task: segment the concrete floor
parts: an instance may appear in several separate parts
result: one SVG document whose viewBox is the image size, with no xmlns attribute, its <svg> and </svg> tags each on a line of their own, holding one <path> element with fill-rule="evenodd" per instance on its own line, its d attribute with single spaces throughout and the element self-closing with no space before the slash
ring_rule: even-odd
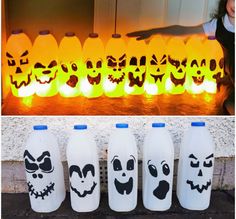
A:
<svg viewBox="0 0 236 219">
<path fill-rule="evenodd" d="M 96 211 L 89 213 L 79 213 L 75 212 L 71 209 L 69 197 L 69 193 L 67 193 L 66 199 L 63 203 L 61 207 L 56 211 L 48 214 L 42 214 L 36 213 L 31 210 L 29 201 L 28 194 L 24 193 L 12 194 L 2 193 L 2 219 L 37 219 L 41 218 L 48 219 L 82 219 L 86 218 L 93 219 L 132 219 L 130 218 L 139 219 L 146 219 L 171 218 L 175 219 L 182 218 L 180 219 L 211 218 L 216 219 L 225 218 L 229 219 L 234 218 L 235 200 L 235 195 L 234 190 L 225 191 L 216 191 L 212 191 L 212 195 L 210 207 L 204 211 L 190 211 L 182 208 L 178 202 L 175 192 L 173 195 L 173 200 L 171 208 L 167 211 L 163 212 L 153 212 L 145 209 L 142 204 L 141 193 L 139 193 L 138 200 L 138 204 L 135 210 L 130 212 L 122 213 L 118 213 L 113 211 L 109 209 L 107 201 L 107 194 L 102 192 L 100 206 Z"/>
</svg>

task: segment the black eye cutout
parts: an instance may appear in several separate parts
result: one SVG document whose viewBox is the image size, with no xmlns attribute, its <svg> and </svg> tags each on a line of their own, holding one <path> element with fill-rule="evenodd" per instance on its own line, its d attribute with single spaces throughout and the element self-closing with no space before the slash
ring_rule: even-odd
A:
<svg viewBox="0 0 236 219">
<path fill-rule="evenodd" d="M 119 63 L 119 67 L 124 68 L 126 65 L 126 60 L 124 60 Z"/>
<path fill-rule="evenodd" d="M 169 175 L 170 171 L 170 169 L 167 163 L 166 163 L 162 166 L 162 170 L 164 174 L 165 175 L 167 175 L 165 176 Z"/>
<path fill-rule="evenodd" d="M 48 68 L 51 68 L 57 65 L 57 62 L 54 60 L 52 61 L 51 62 L 48 66 Z"/>
<path fill-rule="evenodd" d="M 71 67 L 73 71 L 77 71 L 77 67 L 76 63 L 72 63 Z"/>
<path fill-rule="evenodd" d="M 210 62 L 210 70 L 213 71 L 216 69 L 216 61 L 213 59 L 211 59 Z"/>
<path fill-rule="evenodd" d="M 161 65 L 166 65 L 166 59 L 164 59 L 161 63 Z"/>
<path fill-rule="evenodd" d="M 38 62 L 34 65 L 34 68 L 45 68 L 45 66 Z"/>
<path fill-rule="evenodd" d="M 190 166 L 194 168 L 200 167 L 199 166 L 199 162 L 198 160 L 195 164 L 192 160 L 190 163 Z"/>
<path fill-rule="evenodd" d="M 72 177 L 73 173 L 76 172 L 80 178 L 82 178 L 82 174 L 80 168 L 78 166 L 74 165 L 72 165 L 71 167 L 70 165 L 69 172 L 70 177 Z"/>
<path fill-rule="evenodd" d="M 26 171 L 32 173 L 39 169 L 38 165 L 34 163 L 30 163 L 26 157 L 25 161 L 25 165 Z"/>
<path fill-rule="evenodd" d="M 113 167 L 114 171 L 118 171 L 122 170 L 122 166 L 120 160 L 116 159 L 113 161 Z"/>
<path fill-rule="evenodd" d="M 156 61 L 155 60 L 151 60 L 150 63 L 152 65 L 157 65 Z"/>
<path fill-rule="evenodd" d="M 86 65 L 88 69 L 94 68 L 93 67 L 92 62 L 91 61 L 87 61 Z"/>
<path fill-rule="evenodd" d="M 180 63 L 185 67 L 186 67 L 187 61 L 187 59 L 185 59 Z"/>
<path fill-rule="evenodd" d="M 135 65 L 136 67 L 137 63 L 137 59 L 134 57 L 132 57 L 130 61 L 130 65 Z"/>
<path fill-rule="evenodd" d="M 140 66 L 142 66 L 146 65 L 146 56 L 142 56 L 140 60 Z"/>
<path fill-rule="evenodd" d="M 135 160 L 131 159 L 127 161 L 127 170 L 133 170 L 134 168 L 134 161 Z"/>
<path fill-rule="evenodd" d="M 15 66 L 16 62 L 15 64 L 15 60 L 8 60 L 8 66 Z"/>
<path fill-rule="evenodd" d="M 191 63 L 190 67 L 191 66 L 192 68 L 195 64 L 198 68 L 198 65 L 197 60 L 194 59 Z"/>
<path fill-rule="evenodd" d="M 206 167 L 212 167 L 212 164 L 213 166 L 211 159 L 208 163 L 205 161 L 204 160 L 203 166 Z"/>
<path fill-rule="evenodd" d="M 102 66 L 102 61 L 100 60 L 101 61 L 97 61 L 96 66 L 96 68 L 101 68 Z"/>
<path fill-rule="evenodd" d="M 28 58 L 24 59 L 20 59 L 20 63 L 21 65 L 28 64 Z"/>
<path fill-rule="evenodd" d="M 112 68 L 117 66 L 117 63 L 110 59 L 108 59 L 108 66 L 111 67 L 112 67 Z"/>
<path fill-rule="evenodd" d="M 154 165 L 150 164 L 149 163 L 148 168 L 150 173 L 153 177 L 157 177 L 158 173 L 156 167 Z"/>
<path fill-rule="evenodd" d="M 46 158 L 48 157 L 44 158 L 44 159 L 43 163 L 39 164 L 39 168 L 43 171 L 41 172 L 51 172 L 52 170 L 52 166 L 50 158 Z"/>
<path fill-rule="evenodd" d="M 88 173 L 88 172 L 92 172 L 91 173 L 94 178 L 95 173 L 95 169 L 93 165 L 92 164 L 89 164 L 85 165 L 82 171 L 83 173 L 84 178 L 86 178 L 86 177 Z"/>
<path fill-rule="evenodd" d="M 169 61 L 171 65 L 175 66 L 177 69 L 180 65 L 180 62 L 177 60 L 172 59 L 169 55 L 168 57 L 168 61 Z"/>
<path fill-rule="evenodd" d="M 224 58 L 221 58 L 219 62 L 219 65 L 221 69 L 224 67 Z"/>
<path fill-rule="evenodd" d="M 68 73 L 68 69 L 66 65 L 64 64 L 61 65 L 62 70 L 66 73 Z"/>
</svg>

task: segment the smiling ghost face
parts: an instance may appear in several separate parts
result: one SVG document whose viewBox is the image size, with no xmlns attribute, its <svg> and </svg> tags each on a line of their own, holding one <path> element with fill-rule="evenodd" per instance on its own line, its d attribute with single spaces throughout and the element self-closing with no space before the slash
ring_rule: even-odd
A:
<svg viewBox="0 0 236 219">
<path fill-rule="evenodd" d="M 155 184 L 158 183 L 156 188 L 154 188 L 153 193 L 153 194 L 156 198 L 161 200 L 165 199 L 170 189 L 170 182 L 171 178 L 170 169 L 169 165 L 167 164 L 165 160 L 163 160 L 160 164 L 154 165 L 152 161 L 153 160 L 148 160 L 147 165 L 148 171 L 151 176 L 154 177 L 155 183 Z"/>
<path fill-rule="evenodd" d="M 117 192 L 122 195 L 129 195 L 132 191 L 133 190 L 134 172 L 135 164 L 136 160 L 134 156 L 132 155 L 130 155 L 130 159 L 127 160 L 127 162 L 123 162 L 123 166 L 121 160 L 119 160 L 117 155 L 115 155 L 112 160 L 111 162 L 113 166 L 114 176 L 115 174 L 114 183 L 115 187 Z"/>
<path fill-rule="evenodd" d="M 78 62 L 74 62 L 76 61 L 69 63 L 61 63 L 60 69 L 61 67 L 61 73 L 63 73 L 63 76 L 60 77 L 63 77 L 63 82 L 69 86 L 69 87 L 74 88 L 75 88 L 78 82 L 78 74 L 77 72 L 79 68 L 78 66 L 79 66 Z"/>
<path fill-rule="evenodd" d="M 190 154 L 188 158 L 189 158 L 189 162 L 192 174 L 186 181 L 188 188 L 190 188 L 193 192 L 202 193 L 207 190 L 211 186 L 212 182 L 213 163 L 214 155 L 212 154 L 209 155 L 203 160 L 198 159 L 194 154 Z"/>
<path fill-rule="evenodd" d="M 55 192 L 55 182 L 49 181 L 54 178 L 50 175 L 54 172 L 54 168 L 51 161 L 51 156 L 49 152 L 50 151 L 44 151 L 40 156 L 36 158 L 32 156 L 28 150 L 25 150 L 24 155 L 25 163 L 25 167 L 27 174 L 27 186 L 28 184 L 29 195 L 35 198 L 35 199 L 39 199 L 43 200 L 49 196 L 50 196 L 50 194 Z"/>
<path fill-rule="evenodd" d="M 71 186 L 70 184 L 71 189 L 78 197 L 83 198 L 87 196 L 92 194 L 94 190 L 97 185 L 97 182 L 95 182 L 95 170 L 94 165 L 90 164 L 87 164 L 81 169 L 79 166 L 75 165 L 70 166 L 69 171 L 71 182 Z M 77 183 L 74 182 L 78 181 L 77 182 Z"/>
</svg>

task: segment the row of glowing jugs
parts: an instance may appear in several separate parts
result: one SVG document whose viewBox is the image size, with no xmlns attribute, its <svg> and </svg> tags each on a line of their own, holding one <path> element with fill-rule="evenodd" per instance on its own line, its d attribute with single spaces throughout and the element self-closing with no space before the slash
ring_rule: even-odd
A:
<svg viewBox="0 0 236 219">
<path fill-rule="evenodd" d="M 63 97 L 73 97 L 81 95 L 88 97 L 98 97 L 104 94 L 110 97 L 120 97 L 126 94 L 140 95 L 145 92 L 150 95 L 155 95 L 164 93 L 181 94 L 186 90 L 190 93 L 198 94 L 204 92 L 215 93 L 218 80 L 223 77 L 224 73 L 223 68 L 224 64 L 223 57 L 223 53 L 221 47 L 213 37 L 204 40 L 198 36 L 193 36 L 185 43 L 181 38 L 173 37 L 166 42 L 161 36 L 154 37 L 147 46 L 144 41 L 130 40 L 127 46 L 119 34 L 114 34 L 105 47 L 98 35 L 94 33 L 89 35 L 82 48 L 81 43 L 74 33 L 66 33 L 60 43 L 59 48 L 55 39 L 49 31 L 40 31 L 32 46 L 30 39 L 21 31 L 13 31 L 7 42 L 6 50 L 7 66 L 7 73 L 10 77 L 11 88 L 13 95 L 21 97 L 33 95 L 35 93 L 39 96 L 51 96 L 55 95 L 59 92 Z"/>
<path fill-rule="evenodd" d="M 60 159 L 60 154 L 55 137 L 47 130 L 47 126 L 34 126 L 34 131 L 30 136 L 27 142 L 24 154 L 27 182 L 31 206 L 34 211 L 39 212 L 50 212 L 58 209 L 65 198 L 65 191 L 63 169 Z M 209 207 L 212 182 L 214 158 L 214 144 L 209 132 L 206 128 L 204 122 L 193 122 L 185 135 L 180 151 L 177 184 L 177 196 L 181 205 L 185 208 L 192 210 L 203 210 Z M 146 209 L 156 211 L 163 211 L 167 210 L 171 207 L 172 199 L 172 190 L 174 166 L 174 146 L 170 135 L 165 127 L 165 123 L 153 123 L 151 128 L 145 138 L 142 150 L 143 158 L 142 157 L 143 177 L 142 189 L 143 203 Z M 72 209 L 78 212 L 89 212 L 97 209 L 100 201 L 100 179 L 99 158 L 96 143 L 86 125 L 75 125 L 68 142 L 67 151 L 67 158 L 69 174 L 69 181 L 70 197 Z M 113 210 L 119 212 L 124 212 L 133 210 L 137 204 L 138 174 L 138 152 L 134 136 L 126 123 L 118 123 L 109 140 L 107 154 L 108 198 L 109 207 Z"/>
</svg>

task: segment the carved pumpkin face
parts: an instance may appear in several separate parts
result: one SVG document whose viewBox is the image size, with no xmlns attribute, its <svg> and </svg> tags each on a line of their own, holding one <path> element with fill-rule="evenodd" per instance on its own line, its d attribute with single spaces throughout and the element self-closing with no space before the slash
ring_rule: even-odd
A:
<svg viewBox="0 0 236 219">
<path fill-rule="evenodd" d="M 217 82 L 221 79 L 219 78 L 223 78 L 224 74 L 224 58 L 223 51 L 220 45 L 214 37 L 209 37 L 209 39 L 206 39 L 204 42 L 204 48 L 206 52 L 206 62 L 207 72 L 206 76 L 207 78 L 206 91 L 210 93 L 216 93 L 217 87 Z"/>
<path fill-rule="evenodd" d="M 90 34 L 90 37 L 86 39 L 86 40 L 83 47 L 83 56 L 84 70 L 84 74 L 83 79 L 81 83 L 81 91 L 85 97 L 96 97 L 101 96 L 103 92 L 102 85 L 104 66 L 104 48 L 103 44 L 101 40 L 98 36 L 97 34 Z"/>
<path fill-rule="evenodd" d="M 185 86 L 189 93 L 198 94 L 203 92 L 205 88 L 206 67 L 206 59 L 203 44 L 200 38 L 196 37 L 191 37 L 188 41 L 186 45 L 186 49 L 188 56 L 186 71 L 187 73 L 187 77 Z"/>
<path fill-rule="evenodd" d="M 57 43 L 55 39 L 49 32 L 50 31 L 43 31 L 45 32 L 40 32 L 39 36 L 36 38 L 33 47 L 32 55 L 33 63 L 33 73 L 35 77 L 36 81 L 36 91 L 37 95 L 42 96 L 52 96 L 56 94 L 57 92 L 57 84 L 56 80 L 58 71 L 58 47 Z"/>
<path fill-rule="evenodd" d="M 33 94 L 34 93 L 33 84 L 33 78 L 31 70 L 31 63 L 30 54 L 32 49 L 32 45 L 30 39 L 24 33 L 20 31 L 17 31 L 12 33 L 7 42 L 6 49 L 6 56 L 7 64 L 6 62 L 7 67 L 6 70 L 10 77 L 11 88 L 13 95 L 21 97 L 25 96 L 29 96 Z"/>
<path fill-rule="evenodd" d="M 167 91 L 173 94 L 179 94 L 184 92 L 185 88 L 184 89 L 184 85 L 186 78 L 186 70 L 187 56 L 184 43 L 180 38 L 174 37 L 168 41 L 167 48 L 167 73 L 169 76 L 169 80 L 167 80 L 166 87 Z"/>
<path fill-rule="evenodd" d="M 81 61 L 82 55 L 82 51 L 81 44 L 78 38 L 72 33 L 66 33 L 59 46 L 59 61 L 60 63 L 58 81 L 58 88 L 61 95 L 67 97 L 72 97 L 77 96 L 80 94 L 79 83 L 79 79 L 81 79 L 82 70 Z"/>
<path fill-rule="evenodd" d="M 147 49 L 146 45 L 144 41 L 138 41 L 135 39 L 131 39 L 128 44 L 128 57 L 127 78 L 127 83 L 125 89 L 128 94 L 138 95 L 143 93 L 144 91 L 144 84 L 146 76 L 146 55 Z"/>
<path fill-rule="evenodd" d="M 166 53 L 166 47 L 164 39 L 160 36 L 157 36 L 151 40 L 148 46 L 147 67 L 147 76 L 145 84 L 145 89 L 147 93 L 153 95 L 160 94 L 164 93 L 165 89 L 165 83 L 167 78 L 166 69 L 166 64 L 167 60 Z"/>
</svg>

